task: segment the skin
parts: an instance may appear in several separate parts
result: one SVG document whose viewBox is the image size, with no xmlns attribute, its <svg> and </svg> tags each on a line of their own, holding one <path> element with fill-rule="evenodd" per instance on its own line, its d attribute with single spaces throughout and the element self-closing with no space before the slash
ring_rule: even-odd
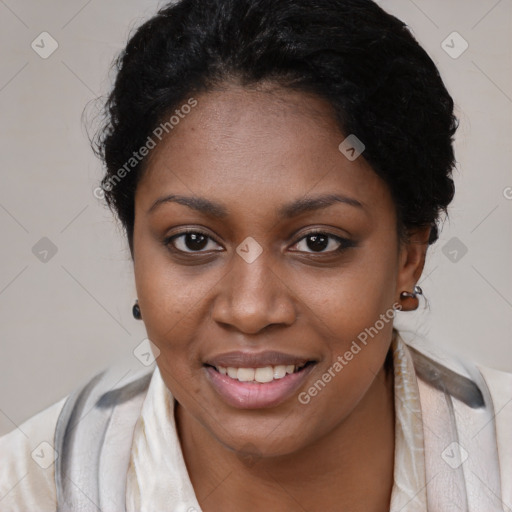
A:
<svg viewBox="0 0 512 512">
<path fill-rule="evenodd" d="M 195 96 L 199 103 L 152 152 L 135 196 L 134 269 L 139 303 L 148 336 L 161 352 L 156 361 L 165 383 L 177 401 L 175 413 L 181 445 L 189 474 L 203 511 L 282 511 L 313 510 L 388 511 L 393 482 L 394 456 L 394 404 L 392 376 L 382 367 L 392 339 L 391 321 L 307 404 L 301 404 L 295 395 L 278 406 L 265 409 L 239 409 L 226 404 L 210 385 L 202 363 L 208 357 L 233 350 L 266 349 L 301 355 L 317 362 L 300 391 L 309 389 L 357 337 L 398 301 L 406 310 L 413 306 L 399 299 L 401 290 L 412 291 L 424 267 L 429 229 L 410 231 L 410 242 L 398 244 L 396 210 L 388 188 L 362 156 L 351 162 L 337 148 L 345 137 L 334 120 L 330 106 L 320 97 L 264 85 L 250 89 L 233 84 Z M 336 193 L 359 200 L 363 209 L 341 202 L 285 219 L 276 213 L 282 205 L 301 198 Z M 148 213 L 154 201 L 168 194 L 199 196 L 222 204 L 229 211 L 225 219 L 217 219 L 176 202 L 167 202 Z M 187 253 L 172 252 L 163 240 L 185 228 L 202 231 L 211 237 L 199 254 L 185 244 L 185 236 L 173 242 Z M 311 249 L 305 236 L 312 228 L 353 241 L 354 245 L 339 252 L 334 237 L 320 254 Z M 256 260 L 249 264 L 235 252 L 238 245 L 250 235 L 264 250 Z"/>
</svg>

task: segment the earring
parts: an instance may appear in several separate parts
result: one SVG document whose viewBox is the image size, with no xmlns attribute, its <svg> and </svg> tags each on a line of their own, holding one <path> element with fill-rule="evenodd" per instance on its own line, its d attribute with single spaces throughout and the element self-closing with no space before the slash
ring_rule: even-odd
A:
<svg viewBox="0 0 512 512">
<path fill-rule="evenodd" d="M 412 298 L 416 298 L 417 295 L 422 295 L 423 293 L 421 288 L 417 285 L 415 285 L 412 294 L 411 292 L 403 291 L 400 293 L 401 298 L 408 298 L 408 297 Z"/>
<path fill-rule="evenodd" d="M 132 311 L 133 317 L 137 320 L 141 320 L 142 318 L 140 307 L 138 304 L 138 300 L 136 300 L 134 306 L 133 304 Z"/>
<path fill-rule="evenodd" d="M 411 309 L 406 309 L 407 311 L 410 310 L 415 310 L 418 308 L 419 302 L 418 295 L 423 295 L 423 292 L 421 288 L 417 285 L 415 285 L 412 294 L 411 292 L 403 291 L 401 292 L 400 297 L 401 300 L 406 300 L 410 299 L 414 301 L 414 307 L 409 308 Z"/>
</svg>

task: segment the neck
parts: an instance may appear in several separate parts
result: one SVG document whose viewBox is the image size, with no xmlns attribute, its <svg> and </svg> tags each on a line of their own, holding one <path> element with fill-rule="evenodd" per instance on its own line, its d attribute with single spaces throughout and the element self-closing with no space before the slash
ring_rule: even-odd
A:
<svg viewBox="0 0 512 512">
<path fill-rule="evenodd" d="M 181 444 L 189 475 L 203 512 L 222 510 L 226 512 L 233 511 L 255 512 L 268 509 L 278 512 L 296 511 L 302 507 L 306 510 L 349 510 L 353 512 L 383 512 L 388 510 L 393 483 L 394 459 L 394 402 L 393 375 L 382 368 L 366 394 L 353 411 L 338 427 L 312 445 L 287 456 L 263 458 L 248 462 L 240 459 L 231 451 L 222 445 L 178 404 L 176 410 L 176 421 Z"/>
</svg>

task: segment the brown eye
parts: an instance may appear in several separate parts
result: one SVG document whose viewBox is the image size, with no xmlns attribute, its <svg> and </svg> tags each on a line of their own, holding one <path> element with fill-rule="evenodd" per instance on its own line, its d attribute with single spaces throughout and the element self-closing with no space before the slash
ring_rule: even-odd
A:
<svg viewBox="0 0 512 512">
<path fill-rule="evenodd" d="M 165 246 L 170 244 L 177 250 L 183 252 L 203 252 L 203 249 L 208 248 L 209 244 L 214 244 L 214 246 L 218 246 L 209 236 L 201 232 L 195 231 L 190 231 L 171 236 L 165 242 Z M 209 250 L 217 250 L 213 247 L 210 247 Z"/>
<path fill-rule="evenodd" d="M 324 250 L 328 247 L 329 243 L 329 237 L 324 234 L 311 234 L 305 237 L 307 247 L 315 252 L 319 252 Z"/>
<path fill-rule="evenodd" d="M 296 250 L 300 252 L 321 253 L 329 253 L 343 250 L 354 245 L 353 241 L 327 233 L 318 231 L 319 232 L 310 232 L 302 238 L 295 244 Z"/>
</svg>

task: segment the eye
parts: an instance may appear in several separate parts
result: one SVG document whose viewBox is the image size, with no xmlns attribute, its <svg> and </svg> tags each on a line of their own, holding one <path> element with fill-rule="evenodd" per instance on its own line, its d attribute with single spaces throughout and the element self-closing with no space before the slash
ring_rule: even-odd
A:
<svg viewBox="0 0 512 512">
<path fill-rule="evenodd" d="M 187 253 L 200 252 L 206 252 L 210 250 L 220 250 L 208 245 L 215 245 L 219 247 L 213 240 L 211 237 L 204 233 L 199 231 L 186 231 L 179 234 L 166 238 L 164 244 L 174 250 Z"/>
<path fill-rule="evenodd" d="M 340 252 L 347 248 L 352 247 L 355 245 L 351 240 L 324 232 L 320 231 L 314 231 L 307 234 L 295 244 L 299 252 L 322 253 L 327 253 Z"/>
</svg>

